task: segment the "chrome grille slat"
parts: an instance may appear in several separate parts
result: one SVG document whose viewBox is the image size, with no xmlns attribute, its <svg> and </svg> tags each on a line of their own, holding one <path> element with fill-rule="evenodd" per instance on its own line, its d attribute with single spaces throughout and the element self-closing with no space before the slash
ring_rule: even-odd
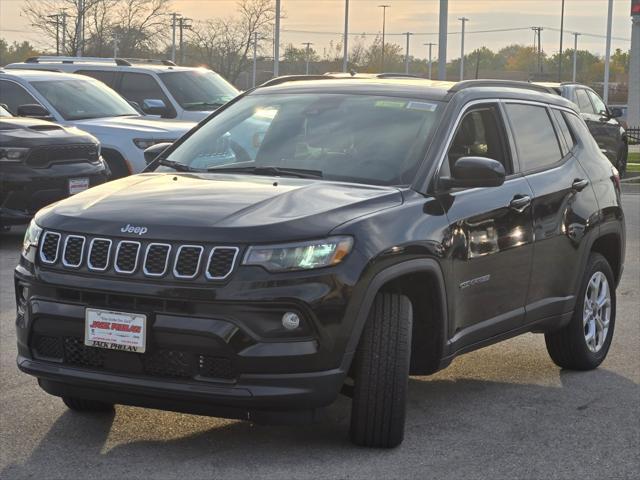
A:
<svg viewBox="0 0 640 480">
<path fill-rule="evenodd" d="M 43 235 L 40 246 L 40 259 L 42 263 L 49 264 L 56 264 L 59 254 L 61 235 L 60 233 L 47 231 Z"/>
<path fill-rule="evenodd" d="M 80 267 L 82 264 L 84 252 L 85 241 L 85 237 L 77 235 L 67 235 L 65 239 L 62 258 L 62 262 L 65 267 L 76 268 Z"/>
<path fill-rule="evenodd" d="M 171 245 L 163 243 L 150 243 L 147 247 L 143 264 L 143 271 L 145 275 L 155 277 L 160 277 L 165 275 L 168 267 L 171 249 Z"/>
<path fill-rule="evenodd" d="M 133 274 L 137 270 L 139 253 L 141 248 L 141 242 L 124 240 L 119 242 L 116 251 L 114 263 L 114 268 L 117 273 L 126 274 Z"/>
<path fill-rule="evenodd" d="M 109 238 L 92 238 L 89 248 L 87 266 L 89 270 L 98 271 L 106 271 L 109 265 L 109 259 L 113 242 Z"/>
<path fill-rule="evenodd" d="M 232 273 L 240 248 L 227 246 L 213 247 L 208 258 L 206 271 L 205 274 L 209 280 L 224 280 Z"/>
<path fill-rule="evenodd" d="M 204 250 L 204 247 L 197 245 L 181 245 L 177 251 L 174 264 L 173 273 L 176 278 L 183 279 L 192 279 L 196 277 L 200 269 L 201 258 Z"/>
</svg>

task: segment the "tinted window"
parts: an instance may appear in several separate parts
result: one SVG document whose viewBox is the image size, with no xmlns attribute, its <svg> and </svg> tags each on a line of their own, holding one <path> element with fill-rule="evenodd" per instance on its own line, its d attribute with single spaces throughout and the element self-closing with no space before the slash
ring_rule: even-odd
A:
<svg viewBox="0 0 640 480">
<path fill-rule="evenodd" d="M 596 113 L 590 100 L 585 90 L 583 89 L 577 89 L 576 92 L 577 102 L 579 109 L 582 113 L 592 114 Z"/>
<path fill-rule="evenodd" d="M 13 82 L 2 80 L 0 80 L 0 103 L 7 105 L 9 111 L 14 115 L 16 115 L 18 106 L 26 104 L 39 104 L 23 87 Z"/>
<path fill-rule="evenodd" d="M 490 158 L 502 163 L 507 174 L 512 173 L 511 162 L 506 154 L 503 141 L 504 137 L 503 130 L 495 107 L 487 106 L 474 109 L 466 114 L 457 131 L 452 143 L 448 154 L 449 164 L 449 172 L 445 168 L 441 174 L 448 176 L 453 169 L 455 162 L 460 158 L 466 156 L 478 156 Z"/>
<path fill-rule="evenodd" d="M 297 94 L 255 94 L 245 97 L 208 121 L 167 157 L 203 171 L 225 165 L 230 167 L 241 162 L 241 166 L 293 168 L 320 171 L 324 179 L 386 185 L 408 184 L 412 181 L 424 155 L 433 130 L 440 116 L 440 102 L 355 94 L 301 93 Z"/>
<path fill-rule="evenodd" d="M 206 111 L 214 110 L 239 94 L 238 90 L 217 74 L 211 71 L 202 69 L 197 70 L 161 73 L 160 72 L 159 76 L 175 99 L 185 110 Z"/>
<path fill-rule="evenodd" d="M 587 91 L 588 94 L 592 102 L 595 107 L 596 113 L 606 112 L 608 110 L 607 109 L 604 103 L 598 95 L 591 91 Z"/>
<path fill-rule="evenodd" d="M 115 80 L 117 73 L 116 71 L 111 71 L 89 70 L 79 70 L 74 73 L 88 76 L 97 80 L 101 81 L 107 85 L 113 88 L 115 84 Z"/>
<path fill-rule="evenodd" d="M 571 151 L 575 145 L 574 139 L 563 115 L 559 110 L 552 109 L 553 114 L 556 120 L 562 136 L 566 143 L 568 150 L 565 152 Z"/>
<path fill-rule="evenodd" d="M 599 151 L 600 149 L 597 143 L 588 129 L 583 119 L 575 115 L 571 114 L 565 114 L 565 119 L 566 118 L 574 136 L 576 143 L 586 144 L 590 144 L 595 149 Z"/>
<path fill-rule="evenodd" d="M 517 104 L 507 104 L 506 107 L 512 128 L 520 162 L 521 170 L 526 171 L 532 171 L 552 165 L 561 160 L 563 156 L 560 147 L 551 119 L 546 108 L 537 106 Z"/>
<path fill-rule="evenodd" d="M 158 99 L 164 102 L 168 110 L 167 117 L 175 117 L 176 113 L 157 81 L 151 75 L 140 73 L 124 73 L 121 80 L 120 92 L 125 98 L 137 103 L 141 108 L 145 99 Z"/>
</svg>

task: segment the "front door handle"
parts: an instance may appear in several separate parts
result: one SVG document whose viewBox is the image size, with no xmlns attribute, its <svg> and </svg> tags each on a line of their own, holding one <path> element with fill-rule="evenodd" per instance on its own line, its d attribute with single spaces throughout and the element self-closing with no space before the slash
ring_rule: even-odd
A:
<svg viewBox="0 0 640 480">
<path fill-rule="evenodd" d="M 516 195 L 510 203 L 510 208 L 518 212 L 518 213 L 522 213 L 531 203 L 531 197 L 527 195 Z"/>
<path fill-rule="evenodd" d="M 573 189 L 578 192 L 582 191 L 584 188 L 588 186 L 589 182 L 589 180 L 585 179 L 575 179 L 572 184 L 572 189 Z"/>
</svg>

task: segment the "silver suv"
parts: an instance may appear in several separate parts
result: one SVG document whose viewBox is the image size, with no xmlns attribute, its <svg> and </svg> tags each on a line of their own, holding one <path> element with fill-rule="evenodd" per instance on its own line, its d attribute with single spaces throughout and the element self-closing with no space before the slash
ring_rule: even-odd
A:
<svg viewBox="0 0 640 480">
<path fill-rule="evenodd" d="M 172 61 L 162 60 L 80 57 L 42 56 L 28 58 L 25 62 L 11 64 L 4 68 L 51 70 L 86 75 L 101 81 L 135 104 L 146 114 L 181 120 L 200 121 L 214 110 L 239 94 L 238 90 L 218 74 L 208 69 L 176 66 Z"/>
</svg>

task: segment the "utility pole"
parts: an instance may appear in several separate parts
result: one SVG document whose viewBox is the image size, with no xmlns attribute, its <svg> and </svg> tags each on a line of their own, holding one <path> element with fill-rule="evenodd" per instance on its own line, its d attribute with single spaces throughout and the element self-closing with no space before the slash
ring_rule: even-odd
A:
<svg viewBox="0 0 640 480">
<path fill-rule="evenodd" d="M 172 20 L 172 40 L 171 61 L 175 63 L 176 57 L 176 35 L 177 19 L 179 15 L 178 13 L 174 12 L 172 14 L 171 12 Z"/>
<path fill-rule="evenodd" d="M 462 17 L 458 19 L 462 22 L 461 37 L 461 47 L 460 70 L 460 81 L 464 80 L 464 58 L 465 36 L 465 28 L 466 22 L 470 20 L 466 17 Z"/>
<path fill-rule="evenodd" d="M 60 55 L 60 45 L 59 36 L 60 24 L 59 15 L 55 14 L 51 15 L 48 15 L 47 19 L 48 18 L 56 19 L 49 22 L 56 25 L 56 56 Z"/>
<path fill-rule="evenodd" d="M 382 34 L 381 57 L 381 73 L 384 73 L 384 71 L 385 43 L 386 25 L 386 9 L 390 7 L 390 5 L 379 5 L 378 7 L 383 9 L 383 15 Z"/>
<path fill-rule="evenodd" d="M 192 27 L 192 25 L 188 23 L 191 19 L 185 17 L 181 17 L 177 20 L 179 21 L 179 37 L 180 59 L 180 65 L 184 65 L 185 60 L 184 49 L 184 41 L 183 30 L 190 30 Z"/>
<path fill-rule="evenodd" d="M 481 54 L 481 50 L 479 49 L 477 49 L 476 62 L 475 79 L 477 80 L 479 77 L 479 67 Z"/>
<path fill-rule="evenodd" d="M 78 0 L 78 18 L 76 22 L 76 28 L 77 50 L 76 54 L 78 57 L 82 57 L 84 52 L 84 37 L 85 11 L 84 0 Z"/>
<path fill-rule="evenodd" d="M 448 0 L 440 0 L 439 25 L 439 42 L 438 71 L 439 69 L 438 76 L 439 80 L 446 80 L 447 47 L 448 10 Z"/>
<path fill-rule="evenodd" d="M 541 73 L 543 72 L 542 59 L 541 36 L 541 31 L 544 29 L 541 27 L 532 27 L 532 29 L 535 33 L 536 36 L 537 34 L 537 45 L 538 67 L 538 72 Z M 534 42 L 534 50 L 535 48 L 535 41 Z M 535 39 L 535 35 L 534 38 Z"/>
<path fill-rule="evenodd" d="M 410 36 L 413 34 L 409 32 L 405 32 L 406 38 L 405 62 L 405 74 L 409 74 L 409 60 L 410 40 Z"/>
<path fill-rule="evenodd" d="M 573 33 L 574 37 L 574 42 L 573 63 L 573 70 L 572 81 L 576 83 L 577 65 L 577 59 L 578 41 L 578 37 L 582 34 L 575 32 Z"/>
<path fill-rule="evenodd" d="M 274 56 L 273 73 L 274 77 L 279 76 L 279 54 L 280 32 L 280 27 L 281 5 L 281 0 L 275 0 L 275 25 L 274 48 Z"/>
<path fill-rule="evenodd" d="M 558 82 L 562 82 L 562 75 L 563 53 L 563 46 L 564 24 L 565 0 L 562 0 L 561 15 L 560 38 L 559 57 L 558 64 Z"/>
<path fill-rule="evenodd" d="M 119 38 L 118 34 L 117 33 L 113 33 L 113 47 L 114 55 L 113 53 L 114 58 L 118 58 Z"/>
<path fill-rule="evenodd" d="M 603 100 L 606 105 L 608 105 L 609 91 L 610 69 L 611 47 L 612 24 L 613 8 L 613 0 L 609 0 L 608 5 L 607 27 L 606 44 L 605 60 L 604 83 Z"/>
<path fill-rule="evenodd" d="M 424 45 L 429 47 L 428 61 L 428 78 L 432 80 L 432 47 L 438 44 L 432 43 L 426 43 L 422 45 Z"/>
<path fill-rule="evenodd" d="M 343 41 L 344 45 L 343 62 L 343 72 L 348 72 L 348 42 L 349 20 L 349 0 L 345 0 L 345 12 L 344 33 L 344 37 Z"/>
<path fill-rule="evenodd" d="M 62 31 L 61 35 L 62 39 L 61 44 L 61 50 L 63 55 L 67 54 L 66 53 L 66 25 L 67 15 L 66 11 L 63 10 L 60 15 L 61 15 L 62 19 Z"/>
<path fill-rule="evenodd" d="M 637 85 L 635 88 L 629 88 L 627 120 L 629 127 L 640 127 L 640 88 L 636 88 L 640 84 L 640 0 L 633 0 L 631 7 L 632 30 L 630 51 L 629 74 L 629 86 Z"/>
<path fill-rule="evenodd" d="M 309 75 L 309 71 L 310 53 L 310 46 L 314 44 L 310 42 L 305 42 L 301 44 L 306 46 L 306 67 L 305 74 L 308 75 Z"/>
<path fill-rule="evenodd" d="M 253 58 L 252 79 L 252 88 L 255 88 L 256 84 L 257 64 L 257 51 L 258 37 L 258 33 L 254 31 L 253 52 Z"/>
</svg>

